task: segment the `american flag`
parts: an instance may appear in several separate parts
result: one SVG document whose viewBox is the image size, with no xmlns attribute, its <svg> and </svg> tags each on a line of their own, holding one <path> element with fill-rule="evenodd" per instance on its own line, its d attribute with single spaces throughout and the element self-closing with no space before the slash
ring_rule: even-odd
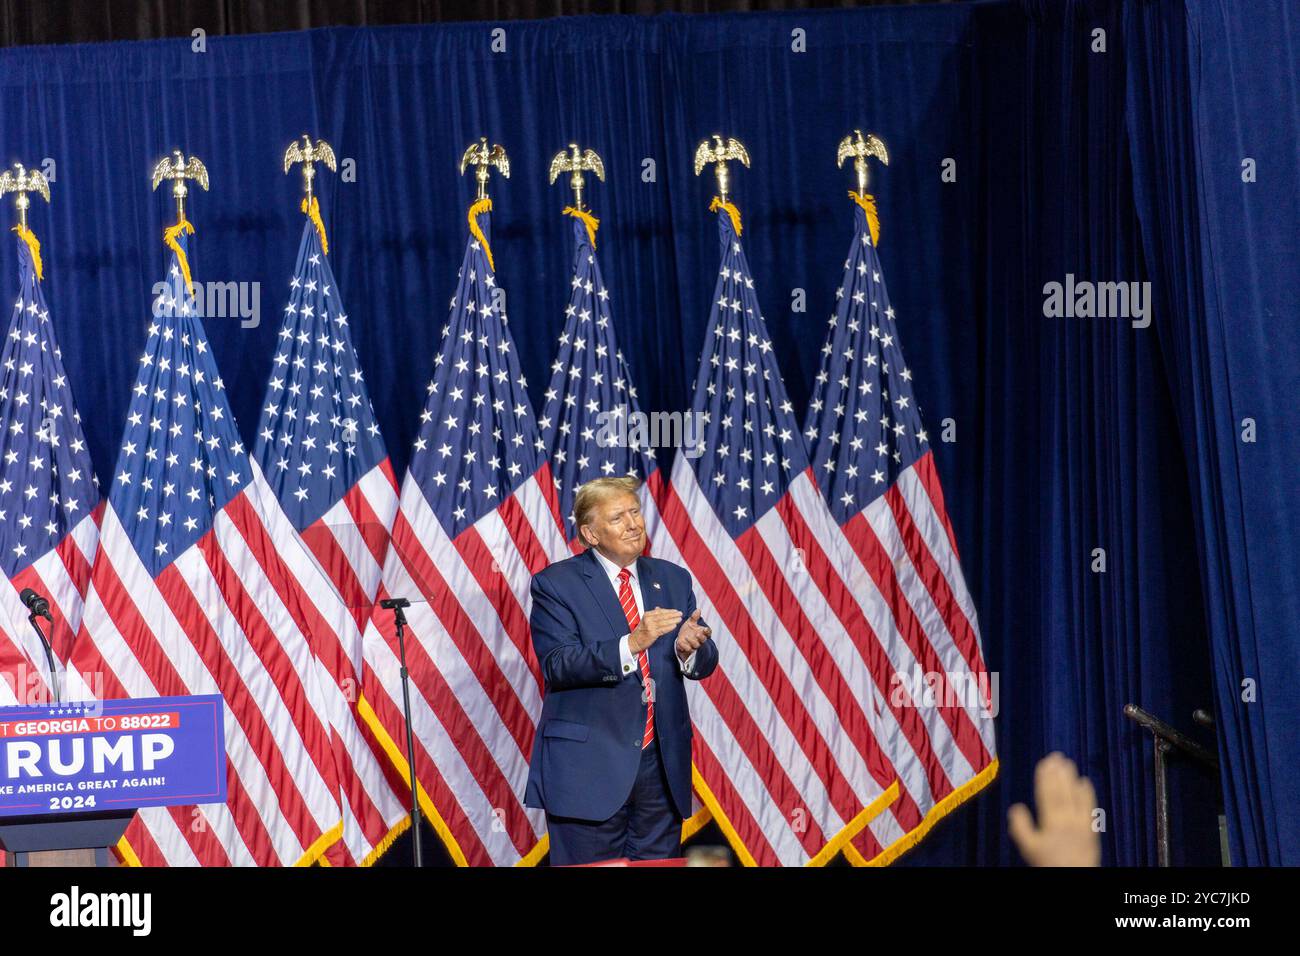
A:
<svg viewBox="0 0 1300 956">
<path fill-rule="evenodd" d="M 718 219 L 722 258 L 691 410 L 703 418 L 704 445 L 697 458 L 678 453 L 662 508 L 662 532 L 654 543 L 655 553 L 691 569 L 704 619 L 710 623 L 719 654 L 719 667 L 709 679 L 687 685 L 696 732 L 693 751 L 697 788 L 744 863 L 752 865 L 823 864 L 896 796 L 896 779 L 878 744 L 879 703 L 838 611 L 853 601 L 826 548 L 837 532 L 815 485 L 793 409 L 787 397 L 740 242 L 739 215 L 723 203 Z"/>
<path fill-rule="evenodd" d="M 865 211 L 871 199 L 853 194 L 857 202 L 854 232 L 807 418 L 806 436 L 818 486 L 841 530 L 842 571 L 855 598 L 853 642 L 886 706 L 881 716 L 889 758 L 901 781 L 899 799 L 854 839 L 845 856 L 856 863 L 887 863 L 922 837 L 940 817 L 983 787 L 998 772 L 988 682 L 975 610 L 963 577 L 926 430 L 920 416 Z"/>
<path fill-rule="evenodd" d="M 538 448 L 550 462 L 567 536 L 576 552 L 582 550 L 572 518 L 573 503 L 578 486 L 596 477 L 631 475 L 646 480 L 643 509 L 648 536 L 657 522 L 656 498 L 662 489 L 662 479 L 655 461 L 655 448 L 648 443 L 636 444 L 628 421 L 642 415 L 627 364 L 618 348 L 609 305 L 609 294 L 595 254 L 595 220 L 575 215 L 573 226 L 575 249 L 570 300 L 565 311 L 565 321 L 538 425 L 540 433 Z"/>
<path fill-rule="evenodd" d="M 349 321 L 316 226 L 306 220 L 280 331 L 253 456 L 290 521 L 319 563 L 301 583 L 324 624 L 313 635 L 331 721 L 344 810 L 344 839 L 329 850 L 332 865 L 369 864 L 409 825 L 402 784 L 389 758 L 355 709 L 361 694 L 362 630 L 378 587 L 384 551 L 397 507 L 396 483 L 351 340 Z"/>
<path fill-rule="evenodd" d="M 18 239 L 20 290 L 0 356 L 0 561 L 7 584 L 0 586 L 0 706 L 51 700 L 46 652 L 28 621 L 28 611 L 18 598 L 21 591 L 29 587 L 48 598 L 53 622 L 42 622 L 54 651 L 56 669 L 66 663 L 80 620 L 98 534 L 99 490 L 33 258 L 26 240 Z"/>
<path fill-rule="evenodd" d="M 618 346 L 612 323 L 608 289 L 602 277 L 595 249 L 596 219 L 567 210 L 572 215 L 575 250 L 570 299 L 539 424 L 541 449 L 549 461 L 568 538 L 575 553 L 582 550 L 572 518 L 573 503 L 578 487 L 593 478 L 627 474 L 643 479 L 642 508 L 648 541 L 658 534 L 658 501 L 663 493 L 663 475 L 655 460 L 655 448 L 632 424 L 642 414 L 628 366 Z M 682 840 L 687 839 L 707 821 L 708 811 L 694 795 L 694 812 L 683 828 Z M 673 422 L 663 419 L 670 430 Z"/>
<path fill-rule="evenodd" d="M 529 757 L 541 704 L 542 680 L 527 628 L 531 574 L 569 554 L 560 522 L 553 479 L 539 448 L 539 436 L 490 260 L 489 199 L 470 207 L 471 232 L 434 368 L 384 567 L 380 596 L 410 597 L 406 650 L 412 685 L 412 719 L 421 805 L 458 865 L 534 863 L 546 850 L 544 813 L 523 807 Z M 406 771 L 398 651 L 392 613 L 376 609 L 365 643 L 366 660 L 377 686 L 365 693 L 395 761 Z"/>
<path fill-rule="evenodd" d="M 341 811 L 326 707 L 308 635 L 319 629 L 319 613 L 299 582 L 311 560 L 242 443 L 193 298 L 188 294 L 179 256 L 173 252 L 169 275 L 155 302 L 109 495 L 82 624 L 72 655 L 78 697 L 88 697 L 102 680 L 104 696 L 120 698 L 220 693 L 224 698 L 229 797 L 227 803 L 139 810 L 118 848 L 127 863 L 150 865 L 299 865 L 313 862 L 341 835 Z"/>
</svg>

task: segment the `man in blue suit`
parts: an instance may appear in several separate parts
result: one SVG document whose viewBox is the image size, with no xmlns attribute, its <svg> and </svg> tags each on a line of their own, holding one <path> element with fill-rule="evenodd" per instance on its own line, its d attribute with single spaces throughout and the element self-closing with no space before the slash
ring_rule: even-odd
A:
<svg viewBox="0 0 1300 956">
<path fill-rule="evenodd" d="M 662 859 L 679 855 L 681 820 L 691 812 L 691 724 L 683 679 L 704 679 L 717 667 L 717 650 L 696 606 L 690 573 L 675 564 L 641 555 L 647 541 L 634 478 L 598 478 L 583 485 L 575 497 L 574 518 L 585 552 L 549 566 L 532 578 L 531 636 L 545 683 L 543 705 L 533 748 L 525 804 L 547 811 L 551 865 L 572 865 L 608 859 Z"/>
</svg>

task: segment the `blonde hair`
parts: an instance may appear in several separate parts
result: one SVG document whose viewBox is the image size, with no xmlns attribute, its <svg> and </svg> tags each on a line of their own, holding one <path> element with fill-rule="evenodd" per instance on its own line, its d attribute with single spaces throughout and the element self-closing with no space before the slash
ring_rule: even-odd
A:
<svg viewBox="0 0 1300 956">
<path fill-rule="evenodd" d="M 635 496 L 643 483 L 639 478 L 629 475 L 617 477 L 600 477 L 590 480 L 579 487 L 575 495 L 573 510 L 573 518 L 575 530 L 590 522 L 595 507 L 617 494 L 631 493 Z"/>
</svg>

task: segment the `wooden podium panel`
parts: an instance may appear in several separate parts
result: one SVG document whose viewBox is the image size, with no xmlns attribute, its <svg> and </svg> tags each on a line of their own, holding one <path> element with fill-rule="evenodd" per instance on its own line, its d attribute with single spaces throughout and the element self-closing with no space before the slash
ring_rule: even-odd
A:
<svg viewBox="0 0 1300 956">
<path fill-rule="evenodd" d="M 105 867 L 118 865 L 116 858 L 109 850 L 121 837 L 135 810 L 118 810 L 88 814 L 47 815 L 38 817 L 0 819 L 0 847 L 6 851 L 6 865 L 16 867 Z"/>
<path fill-rule="evenodd" d="M 76 849 L 6 853 L 6 865 L 12 867 L 83 867 L 116 866 L 120 865 L 115 856 L 104 848 L 96 849 Z"/>
</svg>

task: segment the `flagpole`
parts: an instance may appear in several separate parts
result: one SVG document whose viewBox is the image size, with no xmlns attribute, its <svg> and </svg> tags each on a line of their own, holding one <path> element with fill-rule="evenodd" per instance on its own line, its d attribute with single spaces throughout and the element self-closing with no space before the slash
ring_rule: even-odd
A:
<svg viewBox="0 0 1300 956">
<path fill-rule="evenodd" d="M 0 174 L 0 196 L 10 192 L 15 193 L 15 205 L 20 219 L 16 230 L 22 240 L 26 242 L 31 255 L 34 273 L 39 281 L 42 272 L 39 254 L 39 243 L 29 229 L 27 216 L 30 205 L 29 192 L 35 192 L 48 203 L 50 199 L 48 182 L 39 170 L 28 170 L 20 163 L 15 163 L 12 171 L 7 170 Z M 24 588 L 18 597 L 29 610 L 28 621 L 39 637 L 49 667 L 50 683 L 55 703 L 61 703 L 60 681 L 51 642 L 37 621 L 42 615 L 52 624 L 48 600 L 31 588 Z"/>
<path fill-rule="evenodd" d="M 407 664 L 404 635 L 407 622 L 404 611 L 412 602 L 405 597 L 391 597 L 380 601 L 380 606 L 393 611 L 395 628 L 398 645 L 409 782 L 411 793 L 411 809 L 410 814 L 413 845 L 414 867 L 423 868 L 422 839 L 413 729 L 411 715 L 409 670 Z M 509 174 L 508 160 L 501 146 L 490 147 L 485 136 L 477 144 L 471 144 L 464 153 L 461 164 L 461 174 L 470 166 L 477 167 L 478 203 L 487 200 L 486 190 L 490 166 L 496 166 L 506 178 Z M 285 172 L 295 161 L 321 160 L 320 148 L 329 149 L 321 140 L 316 143 L 317 154 L 312 157 L 310 140 L 304 135 L 305 151 L 293 144 L 285 155 Z M 310 189 L 310 176 L 305 168 L 307 184 Z M 332 152 L 327 162 L 333 169 Z"/>
</svg>

